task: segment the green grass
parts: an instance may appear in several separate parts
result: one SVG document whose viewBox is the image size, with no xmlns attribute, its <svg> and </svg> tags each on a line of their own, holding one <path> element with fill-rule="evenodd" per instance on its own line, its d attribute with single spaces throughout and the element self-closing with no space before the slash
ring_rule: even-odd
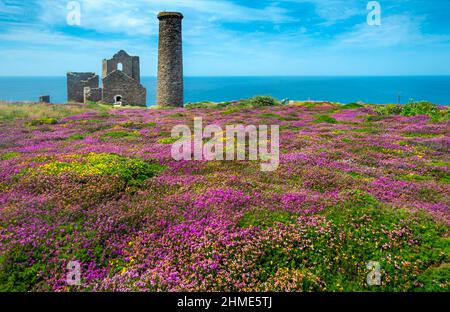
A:
<svg viewBox="0 0 450 312">
<path fill-rule="evenodd" d="M 281 121 L 296 121 L 300 119 L 297 117 L 292 116 L 288 116 L 286 117 L 279 117 L 278 119 Z"/>
<path fill-rule="evenodd" d="M 175 113 L 168 116 L 170 118 L 177 118 L 186 117 L 187 115 L 183 113 L 178 113 L 180 112 L 176 113 Z"/>
<path fill-rule="evenodd" d="M 262 280 L 268 280 L 280 270 L 296 270 L 316 276 L 320 276 L 321 280 L 327 291 L 406 291 L 432 289 L 438 291 L 449 291 L 448 276 L 448 265 L 435 270 L 427 268 L 450 261 L 450 239 L 445 237 L 446 227 L 442 224 L 436 224 L 433 219 L 424 213 L 412 213 L 384 206 L 369 194 L 359 191 L 351 194 L 347 202 L 342 205 L 327 208 L 323 214 L 325 218 L 318 226 L 302 226 L 300 231 L 292 225 L 291 231 L 299 231 L 301 239 L 297 242 L 283 243 L 288 240 L 274 241 L 269 239 L 264 249 L 264 254 L 258 262 Z M 368 272 L 366 265 L 371 261 L 380 262 L 382 286 L 369 286 L 365 283 Z M 261 224 L 257 217 L 246 217 L 243 223 Z M 306 290 L 316 290 L 317 285 L 309 285 Z"/>
<path fill-rule="evenodd" d="M 223 116 L 225 116 L 230 115 L 235 113 L 239 113 L 241 110 L 241 108 L 237 107 L 231 107 L 226 110 L 219 113 Z"/>
<path fill-rule="evenodd" d="M 450 162 L 442 161 L 432 161 L 428 164 L 431 166 L 441 167 L 445 167 L 450 166 Z"/>
<path fill-rule="evenodd" d="M 294 216 L 288 212 L 284 211 L 276 211 L 260 210 L 258 211 L 254 211 L 246 212 L 241 218 L 238 224 L 241 228 L 246 228 L 254 226 L 256 227 L 267 228 L 272 226 L 277 223 L 282 223 L 286 224 L 294 221 Z"/>
<path fill-rule="evenodd" d="M 366 116 L 366 122 L 375 122 L 383 120 L 387 117 L 386 116 L 374 115 L 373 115 Z"/>
<path fill-rule="evenodd" d="M 365 127 L 353 130 L 356 133 L 376 134 L 378 134 L 382 132 L 381 129 L 375 126 L 367 125 Z"/>
<path fill-rule="evenodd" d="M 137 136 L 136 133 L 132 132 L 120 131 L 112 131 L 114 132 L 110 132 L 103 134 L 102 138 L 103 137 L 116 138 L 120 138 L 133 137 Z"/>
<path fill-rule="evenodd" d="M 404 137 L 413 138 L 434 138 L 439 137 L 444 135 L 442 134 L 434 134 L 430 133 L 412 132 L 406 132 L 402 134 Z"/>
<path fill-rule="evenodd" d="M 363 105 L 356 103 L 350 103 L 342 105 L 342 109 L 352 109 L 365 107 Z"/>
<path fill-rule="evenodd" d="M 82 113 L 88 111 L 97 111 L 107 113 L 108 109 L 108 106 L 97 104 L 90 105 L 74 104 L 56 104 L 34 103 L 10 103 L 0 102 L 0 121 L 13 121 L 21 119 L 36 120 L 47 118 L 53 118 L 57 119 Z"/>
<path fill-rule="evenodd" d="M 65 140 L 69 141 L 73 141 L 82 140 L 84 139 L 84 136 L 81 134 L 74 134 L 70 136 Z"/>
<path fill-rule="evenodd" d="M 148 124 L 147 122 L 144 126 L 144 128 L 151 128 L 156 127 L 157 124 L 154 122 L 149 122 Z"/>
<path fill-rule="evenodd" d="M 216 103 L 208 102 L 200 102 L 198 103 L 189 103 L 184 106 L 187 109 L 206 108 L 217 108 L 217 104 Z"/>
<path fill-rule="evenodd" d="M 425 175 L 421 175 L 410 173 L 411 174 L 399 175 L 400 179 L 408 181 L 422 181 L 433 180 L 433 177 L 431 176 Z"/>
<path fill-rule="evenodd" d="M 346 172 L 346 174 L 347 174 L 354 178 L 360 178 L 364 176 L 364 175 L 361 174 L 356 172 Z"/>
<path fill-rule="evenodd" d="M 162 138 L 157 141 L 158 144 L 172 144 L 178 141 L 181 138 L 175 138 L 169 137 L 171 138 Z"/>
<path fill-rule="evenodd" d="M 53 161 L 34 168 L 24 169 L 20 174 L 41 174 L 58 175 L 66 173 L 75 174 L 79 176 L 99 176 L 108 175 L 121 177 L 125 182 L 133 184 L 141 184 L 147 179 L 164 170 L 165 166 L 153 162 L 145 161 L 139 158 L 129 158 L 114 154 L 96 153 L 90 153 L 86 155 L 78 155 L 71 157 L 65 161 Z"/>
<path fill-rule="evenodd" d="M 19 157 L 21 154 L 17 152 L 7 152 L 0 155 L 0 160 L 7 160 Z"/>
<path fill-rule="evenodd" d="M 29 122 L 26 123 L 31 126 L 48 125 L 53 125 L 58 123 L 58 121 L 56 118 L 50 117 L 41 117 L 43 118 L 34 119 Z"/>
<path fill-rule="evenodd" d="M 281 118 L 281 116 L 277 114 L 273 113 L 265 113 L 258 115 L 258 117 L 263 118 Z"/>
<path fill-rule="evenodd" d="M 418 281 L 421 286 L 421 291 L 432 292 L 442 291 L 444 289 L 450 290 L 450 264 L 446 263 L 438 267 L 432 267 L 428 269 L 422 274 L 419 276 Z"/>
<path fill-rule="evenodd" d="M 339 122 L 334 118 L 327 115 L 318 115 L 314 121 L 314 123 L 326 123 L 335 124 Z"/>
</svg>

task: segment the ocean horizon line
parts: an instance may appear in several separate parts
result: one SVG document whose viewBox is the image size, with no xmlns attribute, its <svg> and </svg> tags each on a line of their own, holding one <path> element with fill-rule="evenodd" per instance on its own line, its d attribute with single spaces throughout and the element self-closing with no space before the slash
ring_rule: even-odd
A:
<svg viewBox="0 0 450 312">
<path fill-rule="evenodd" d="M 427 101 L 443 105 L 450 105 L 450 75 L 448 76 L 185 76 L 184 83 L 185 88 L 184 97 L 186 103 L 202 102 L 206 101 L 215 102 L 222 102 L 248 98 L 258 95 L 268 95 L 280 99 L 286 99 L 307 100 L 311 99 L 345 103 L 358 102 L 384 104 L 393 103 L 407 103 L 413 101 Z M 67 99 L 67 83 L 66 76 L 0 76 L 0 92 L 2 100 L 11 102 L 22 101 L 35 102 L 40 96 L 49 95 L 53 103 L 65 103 Z M 151 76 L 141 76 L 141 83 L 147 90 L 147 103 L 156 103 L 157 83 L 157 77 Z M 104 85 L 100 78 L 100 86 Z"/>
<path fill-rule="evenodd" d="M 346 77 L 357 78 L 377 78 L 375 77 L 386 78 L 391 77 L 396 78 L 400 77 L 404 78 L 411 77 L 450 77 L 450 74 L 446 74 L 438 75 L 435 74 L 431 75 L 203 75 L 185 75 L 184 78 L 266 78 L 284 78 L 282 77 L 291 78 L 303 78 L 301 77 L 310 78 L 337 78 L 341 77 L 346 78 Z M 66 77 L 66 75 L 16 75 L 10 76 L 4 75 L 0 75 L 0 79 L 3 78 L 59 78 Z M 157 76 L 149 75 L 144 75 L 140 78 L 157 78 Z"/>
</svg>

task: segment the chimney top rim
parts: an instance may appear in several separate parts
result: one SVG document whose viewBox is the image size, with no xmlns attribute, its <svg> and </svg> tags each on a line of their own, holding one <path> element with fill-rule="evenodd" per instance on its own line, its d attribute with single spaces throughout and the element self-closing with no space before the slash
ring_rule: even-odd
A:
<svg viewBox="0 0 450 312">
<path fill-rule="evenodd" d="M 160 12 L 157 17 L 159 18 L 157 19 L 172 18 L 178 18 L 183 19 L 184 17 L 182 13 L 176 12 L 168 12 L 162 11 L 164 12 Z"/>
</svg>

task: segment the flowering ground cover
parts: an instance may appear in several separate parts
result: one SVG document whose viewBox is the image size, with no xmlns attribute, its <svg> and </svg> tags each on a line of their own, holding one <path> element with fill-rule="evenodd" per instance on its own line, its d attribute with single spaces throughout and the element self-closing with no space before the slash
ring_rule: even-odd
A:
<svg viewBox="0 0 450 312">
<path fill-rule="evenodd" d="M 34 108 L 32 116 L 20 110 L 5 113 L 0 124 L 0 291 L 15 291 L 450 291 L 449 198 L 449 125 L 448 110 L 435 110 L 432 116 L 410 113 L 399 114 L 398 108 L 355 105 L 342 106 L 329 103 L 295 103 L 283 106 L 194 105 L 184 109 L 109 109 L 93 105 L 83 108 L 66 106 L 64 111 L 46 106 L 44 115 Z M 280 166 L 275 172 L 261 172 L 257 161 L 176 161 L 171 158 L 171 128 L 179 124 L 192 125 L 194 117 L 202 117 L 204 123 L 224 126 L 231 124 L 280 125 Z M 67 263 L 78 260 L 81 265 L 81 286 L 67 286 Z M 380 264 L 381 286 L 367 285 L 367 277 L 371 272 L 367 265 L 371 260 Z"/>
</svg>

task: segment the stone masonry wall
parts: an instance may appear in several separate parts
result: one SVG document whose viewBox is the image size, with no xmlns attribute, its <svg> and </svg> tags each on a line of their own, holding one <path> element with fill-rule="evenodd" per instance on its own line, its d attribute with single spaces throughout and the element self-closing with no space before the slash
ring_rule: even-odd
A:
<svg viewBox="0 0 450 312">
<path fill-rule="evenodd" d="M 146 106 L 146 89 L 140 84 L 132 78 L 127 75 L 123 72 L 119 71 L 114 71 L 105 78 L 103 80 L 103 102 L 108 103 L 114 104 L 116 96 L 121 96 L 122 105 L 127 105 Z"/>
<path fill-rule="evenodd" d="M 136 81 L 140 83 L 141 80 L 140 75 L 140 58 L 137 56 L 133 56 L 132 59 L 132 69 L 133 73 L 132 78 L 136 80 Z"/>
<path fill-rule="evenodd" d="M 84 88 L 86 87 L 95 88 L 99 88 L 99 76 L 94 73 L 80 73 L 69 72 L 67 75 L 67 86 L 68 102 L 84 103 Z"/>
<path fill-rule="evenodd" d="M 46 95 L 44 96 L 40 96 L 39 99 L 39 103 L 50 103 L 50 96 Z"/>
<path fill-rule="evenodd" d="M 103 94 L 102 89 L 103 88 L 95 88 L 85 87 L 84 90 L 84 103 L 93 102 L 97 102 L 102 101 Z"/>
<path fill-rule="evenodd" d="M 140 82 L 140 74 L 139 57 L 133 56 L 128 55 L 125 51 L 121 50 L 112 57 L 114 58 L 107 60 L 108 59 L 103 60 L 103 65 L 102 76 L 103 80 L 105 78 L 114 71 L 118 69 L 118 64 L 121 63 L 122 65 L 122 71 L 127 75 L 134 79 L 138 82 Z"/>
<path fill-rule="evenodd" d="M 183 87 L 183 67 L 182 44 L 182 22 L 183 16 L 181 13 L 169 12 L 163 12 L 158 15 L 160 23 L 159 35 L 158 62 L 158 74 L 157 97 L 157 105 L 161 107 L 183 107 L 184 102 Z"/>
</svg>

